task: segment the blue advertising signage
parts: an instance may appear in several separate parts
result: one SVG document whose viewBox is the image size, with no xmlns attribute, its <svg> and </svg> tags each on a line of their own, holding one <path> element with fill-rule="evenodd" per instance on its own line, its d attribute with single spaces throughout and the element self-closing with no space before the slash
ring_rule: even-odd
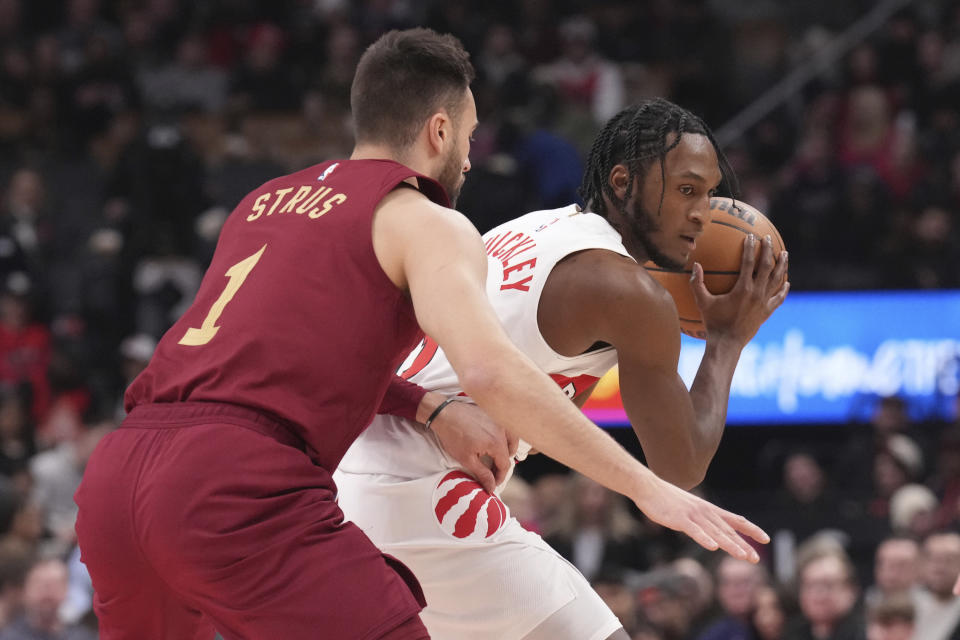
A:
<svg viewBox="0 0 960 640">
<path fill-rule="evenodd" d="M 895 395 L 904 397 L 917 417 L 949 417 L 960 386 L 960 291 L 792 293 L 743 351 L 732 384 L 728 415 L 728 424 L 824 423 L 866 419 L 877 397 Z M 614 370 L 598 387 L 599 395 L 584 407 L 589 415 L 603 424 L 626 424 Z M 679 372 L 689 387 L 704 352 L 704 342 L 683 336 Z"/>
</svg>

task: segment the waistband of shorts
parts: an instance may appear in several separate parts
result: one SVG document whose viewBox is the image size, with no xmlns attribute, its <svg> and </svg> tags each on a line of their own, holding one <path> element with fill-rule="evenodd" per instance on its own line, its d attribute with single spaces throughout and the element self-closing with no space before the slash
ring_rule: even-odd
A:
<svg viewBox="0 0 960 640">
<path fill-rule="evenodd" d="M 177 402 L 173 403 L 153 403 L 135 406 L 121 424 L 120 428 L 182 428 L 201 425 L 218 424 L 230 424 L 246 428 L 271 438 L 282 444 L 306 451 L 306 446 L 301 437 L 297 435 L 289 423 L 255 409 L 227 403 L 211 402 Z"/>
</svg>

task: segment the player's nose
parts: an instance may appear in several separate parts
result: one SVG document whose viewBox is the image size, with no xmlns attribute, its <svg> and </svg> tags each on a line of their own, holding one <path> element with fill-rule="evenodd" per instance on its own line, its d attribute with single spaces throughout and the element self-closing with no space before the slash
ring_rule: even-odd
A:
<svg viewBox="0 0 960 640">
<path fill-rule="evenodd" d="M 691 208 L 688 214 L 688 219 L 702 228 L 704 226 L 709 222 L 711 217 L 709 199 L 698 202 Z"/>
<path fill-rule="evenodd" d="M 463 170 L 463 173 L 469 172 L 471 168 L 471 163 L 469 157 L 467 157 L 464 162 L 462 172 Z"/>
</svg>

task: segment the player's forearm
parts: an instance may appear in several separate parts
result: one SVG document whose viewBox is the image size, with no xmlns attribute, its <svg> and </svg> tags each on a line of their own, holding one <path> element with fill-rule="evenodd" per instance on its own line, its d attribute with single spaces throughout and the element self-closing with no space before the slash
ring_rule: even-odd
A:
<svg viewBox="0 0 960 640">
<path fill-rule="evenodd" d="M 721 339 L 712 341 L 708 339 L 704 356 L 690 390 L 690 397 L 696 418 L 693 439 L 695 454 L 704 472 L 715 454 L 723 434 L 732 379 L 743 346 L 731 340 Z"/>
<path fill-rule="evenodd" d="M 423 396 L 417 408 L 416 412 L 415 421 L 421 424 L 425 424 L 427 420 L 436 408 L 448 398 L 439 392 L 428 391 Z"/>
<path fill-rule="evenodd" d="M 496 422 L 540 451 L 615 491 L 628 496 L 635 501 L 655 484 L 652 472 L 635 459 L 612 438 L 588 420 L 546 375 L 534 367 L 530 361 L 510 347 L 485 357 L 483 366 L 469 366 L 459 373 L 462 387 Z"/>
<path fill-rule="evenodd" d="M 381 401 L 377 413 L 393 415 L 421 422 L 420 417 L 421 413 L 425 411 L 424 420 L 442 399 L 434 403 L 427 396 L 432 395 L 420 386 L 395 376 Z M 427 408 L 432 403 L 433 407 Z"/>
</svg>

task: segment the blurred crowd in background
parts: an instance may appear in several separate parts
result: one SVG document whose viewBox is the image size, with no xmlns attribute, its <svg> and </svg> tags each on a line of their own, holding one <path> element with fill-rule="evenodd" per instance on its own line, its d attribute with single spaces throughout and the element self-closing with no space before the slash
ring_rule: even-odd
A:
<svg viewBox="0 0 960 640">
<path fill-rule="evenodd" d="M 574 202 L 587 149 L 603 122 L 636 99 L 660 94 L 693 111 L 717 130 L 797 66 L 814 59 L 836 35 L 878 4 L 870 0 L 592 0 L 419 0 L 0 0 L 0 639 L 96 637 L 88 582 L 74 546 L 72 494 L 93 446 L 123 418 L 122 391 L 149 359 L 158 338 L 193 298 L 225 217 L 246 193 L 272 177 L 350 152 L 349 89 L 355 65 L 365 46 L 387 29 L 424 25 L 459 36 L 474 58 L 479 119 L 470 172 L 459 206 L 482 231 L 524 212 Z M 811 430 L 809 447 L 777 446 L 775 434 L 756 459 L 765 474 L 757 491 L 721 496 L 775 534 L 761 567 L 705 556 L 648 522 L 606 490 L 574 476 L 520 471 L 507 492 L 523 523 L 542 533 L 595 583 L 637 640 L 829 640 L 907 638 L 915 626 L 918 640 L 960 639 L 960 600 L 948 594 L 960 569 L 960 424 L 914 424 L 900 399 L 878 399 L 871 424 L 846 427 L 825 449 Z M 790 248 L 793 289 L 960 288 L 960 1 L 914 1 L 726 146 L 746 201 L 768 213 Z"/>
</svg>

